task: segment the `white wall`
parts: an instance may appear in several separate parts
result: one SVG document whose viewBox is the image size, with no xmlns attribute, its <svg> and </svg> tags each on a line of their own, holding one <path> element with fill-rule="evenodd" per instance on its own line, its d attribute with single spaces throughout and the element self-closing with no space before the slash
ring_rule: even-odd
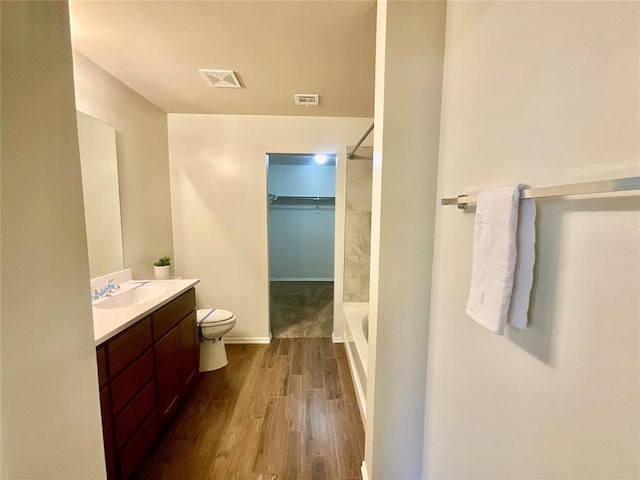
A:
<svg viewBox="0 0 640 480">
<path fill-rule="evenodd" d="M 116 128 L 116 137 L 122 213 L 122 230 L 125 267 L 132 268 L 134 278 L 153 278 L 153 262 L 163 255 L 173 256 L 173 248 L 169 180 L 167 121 L 168 115 L 75 50 L 73 56 L 77 109 Z"/>
<path fill-rule="evenodd" d="M 436 184 L 444 39 L 445 2 L 378 1 L 376 91 L 372 199 L 371 260 L 367 402 L 365 433 L 365 466 L 372 480 L 412 480 L 420 477 L 422 464 L 424 406 L 432 252 L 436 198 Z"/>
<path fill-rule="evenodd" d="M 2 69 L 1 88 L 2 103 L 1 228 L 0 272 L 3 279 L 0 306 L 2 322 L 1 357 L 2 479 L 97 479 L 106 477 L 102 439 L 96 363 L 89 286 L 89 274 L 77 134 L 68 10 L 67 2 L 1 2 Z"/>
<path fill-rule="evenodd" d="M 334 277 L 334 261 L 333 257 L 334 249 L 335 211 L 334 207 L 293 206 L 276 207 L 272 206 L 269 209 L 269 275 L 271 280 L 313 280 L 332 281 Z"/>
<path fill-rule="evenodd" d="M 271 280 L 333 280 L 335 213 L 335 206 L 319 204 L 317 209 L 313 204 L 281 205 L 276 202 L 269 206 L 268 230 L 269 238 L 269 275 Z M 268 165 L 268 192 L 283 196 L 315 196 L 334 197 L 336 168 L 331 165 Z"/>
<path fill-rule="evenodd" d="M 200 278 L 197 295 L 199 305 L 231 309 L 237 315 L 237 323 L 230 336 L 260 339 L 268 339 L 268 281 L 266 153 L 310 153 L 321 152 L 337 154 L 336 199 L 336 243 L 334 271 L 342 272 L 344 232 L 344 209 L 339 200 L 344 199 L 344 172 L 345 146 L 356 142 L 371 123 L 370 118 L 203 115 L 169 114 L 169 141 L 171 176 L 171 192 L 176 274 Z M 342 277 L 335 277 L 334 331 L 342 333 Z"/>
<path fill-rule="evenodd" d="M 335 196 L 335 185 L 336 167 L 332 165 L 269 165 L 268 180 L 269 191 L 274 194 L 288 196 L 326 196 L 330 197 Z"/>
<path fill-rule="evenodd" d="M 639 335 L 640 199 L 557 199 L 538 202 L 537 256 L 530 328 L 523 332 L 510 330 L 505 337 L 495 336 L 464 315 L 469 284 L 474 215 L 449 207 L 438 207 L 429 348 L 424 476 L 435 479 L 522 478 L 569 479 L 639 477 L 640 381 Z M 438 197 L 520 182 L 543 186 L 639 174 L 638 76 L 639 72 L 639 4 L 635 2 L 451 2 L 448 9 Z"/>
</svg>

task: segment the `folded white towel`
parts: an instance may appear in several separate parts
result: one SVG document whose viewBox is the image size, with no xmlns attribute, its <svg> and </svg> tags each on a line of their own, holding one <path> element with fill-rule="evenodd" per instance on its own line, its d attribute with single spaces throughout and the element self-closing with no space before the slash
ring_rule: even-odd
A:
<svg viewBox="0 0 640 480">
<path fill-rule="evenodd" d="M 533 266 L 535 258 L 535 202 L 531 199 L 519 201 L 520 190 L 527 187 L 522 185 L 495 188 L 482 192 L 478 195 L 474 231 L 473 259 L 471 283 L 466 312 L 470 317 L 493 332 L 502 335 L 508 319 L 514 327 L 525 328 L 527 324 L 527 316 L 530 292 L 533 280 Z"/>
</svg>

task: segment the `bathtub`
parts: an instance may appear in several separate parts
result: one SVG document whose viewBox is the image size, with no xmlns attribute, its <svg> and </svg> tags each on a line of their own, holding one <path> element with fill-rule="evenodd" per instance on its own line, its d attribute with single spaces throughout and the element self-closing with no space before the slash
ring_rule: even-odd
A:
<svg viewBox="0 0 640 480">
<path fill-rule="evenodd" d="M 367 374 L 368 348 L 368 324 L 369 302 L 345 302 L 343 305 L 343 311 L 345 319 L 344 326 L 345 349 L 358 401 L 358 404 L 363 421 L 366 415 L 366 396 Z"/>
</svg>

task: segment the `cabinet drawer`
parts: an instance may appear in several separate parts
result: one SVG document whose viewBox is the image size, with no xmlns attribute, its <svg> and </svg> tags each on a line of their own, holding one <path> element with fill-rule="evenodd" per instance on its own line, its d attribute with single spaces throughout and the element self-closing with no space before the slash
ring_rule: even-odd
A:
<svg viewBox="0 0 640 480">
<path fill-rule="evenodd" d="M 154 375 L 154 363 L 153 352 L 150 348 L 144 355 L 112 381 L 111 386 L 113 411 L 117 414 L 134 396 Z"/>
<path fill-rule="evenodd" d="M 109 374 L 113 377 L 150 347 L 151 343 L 150 318 L 146 318 L 124 332 L 107 344 L 108 352 L 108 356 Z"/>
<path fill-rule="evenodd" d="M 107 382 L 108 378 L 107 366 L 106 355 L 106 347 L 102 345 L 97 348 L 96 352 L 97 358 L 97 365 L 99 384 L 101 387 Z"/>
<path fill-rule="evenodd" d="M 160 426 L 157 411 L 154 411 L 125 446 L 119 456 L 120 475 L 122 480 L 128 480 L 134 472 L 155 441 L 159 434 Z"/>
<path fill-rule="evenodd" d="M 123 410 L 115 419 L 115 432 L 116 446 L 118 449 L 123 445 L 139 426 L 148 414 L 156 405 L 155 388 L 155 381 L 150 381 L 144 388 Z"/>
<path fill-rule="evenodd" d="M 152 315 L 153 321 L 153 339 L 157 340 L 165 334 L 183 318 L 188 314 L 195 309 L 195 289 L 192 288 L 165 306 L 160 309 Z"/>
</svg>

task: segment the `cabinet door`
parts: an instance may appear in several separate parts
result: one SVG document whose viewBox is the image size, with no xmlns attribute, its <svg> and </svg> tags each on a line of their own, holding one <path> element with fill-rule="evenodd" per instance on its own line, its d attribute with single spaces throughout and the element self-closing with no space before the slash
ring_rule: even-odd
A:
<svg viewBox="0 0 640 480">
<path fill-rule="evenodd" d="M 99 386 L 102 387 L 107 383 L 109 377 L 107 368 L 106 351 L 106 346 L 102 345 L 96 348 L 97 360 L 97 366 L 98 372 Z"/>
<path fill-rule="evenodd" d="M 107 474 L 107 478 L 110 480 L 115 480 L 117 476 L 116 469 L 116 462 L 111 409 L 109 386 L 100 389 L 100 397 L 103 431 L 103 436 Z"/>
<path fill-rule="evenodd" d="M 128 480 L 133 477 L 136 470 L 150 450 L 158 437 L 160 432 L 160 426 L 157 411 L 153 411 L 121 451 L 118 456 L 120 473 L 120 480 Z"/>
<path fill-rule="evenodd" d="M 197 336 L 196 323 L 196 315 L 194 311 L 181 321 L 179 325 L 180 332 L 181 362 L 181 369 L 182 391 L 186 394 L 195 383 L 198 375 L 199 353 L 199 340 Z"/>
<path fill-rule="evenodd" d="M 164 425 L 177 406 L 182 387 L 180 363 L 180 335 L 179 324 L 171 330 L 155 344 L 155 354 L 156 376 L 158 392 L 158 403 L 162 425 Z"/>
</svg>

